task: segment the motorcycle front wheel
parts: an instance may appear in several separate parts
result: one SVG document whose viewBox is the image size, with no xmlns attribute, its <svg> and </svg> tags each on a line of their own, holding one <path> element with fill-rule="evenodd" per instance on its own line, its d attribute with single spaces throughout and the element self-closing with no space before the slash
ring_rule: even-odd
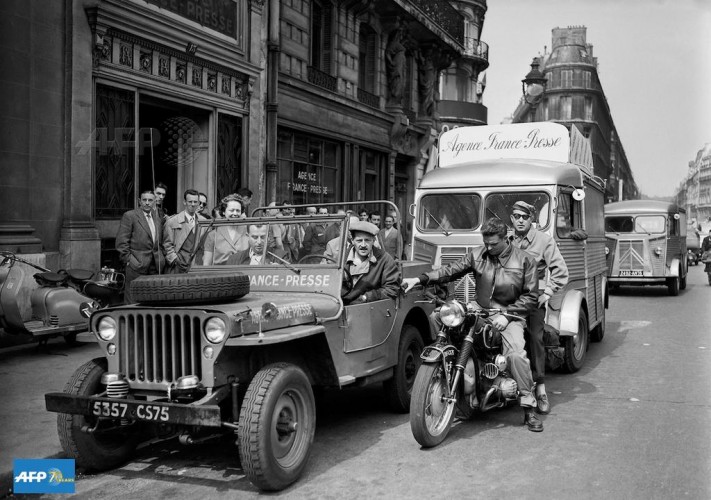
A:
<svg viewBox="0 0 711 500">
<path fill-rule="evenodd" d="M 413 435 L 419 444 L 424 447 L 433 447 L 441 443 L 447 437 L 453 421 L 455 405 L 445 399 L 447 392 L 447 382 L 445 373 L 441 363 L 421 365 L 417 373 L 412 392 L 410 408 L 410 422 Z"/>
</svg>

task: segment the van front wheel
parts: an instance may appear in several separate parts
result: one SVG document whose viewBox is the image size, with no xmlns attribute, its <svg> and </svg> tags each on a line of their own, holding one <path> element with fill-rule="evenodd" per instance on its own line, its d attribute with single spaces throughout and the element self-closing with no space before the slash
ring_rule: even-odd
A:
<svg viewBox="0 0 711 500">
<path fill-rule="evenodd" d="M 679 277 L 675 277 L 673 278 L 669 278 L 667 281 L 668 292 L 670 296 L 677 296 L 679 295 L 680 283 Z"/>
</svg>

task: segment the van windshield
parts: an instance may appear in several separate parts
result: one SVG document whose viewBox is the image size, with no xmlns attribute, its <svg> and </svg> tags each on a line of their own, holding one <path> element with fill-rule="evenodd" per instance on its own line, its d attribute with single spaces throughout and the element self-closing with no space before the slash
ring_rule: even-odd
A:
<svg viewBox="0 0 711 500">
<path fill-rule="evenodd" d="M 639 233 L 644 234 L 665 233 L 666 229 L 666 224 L 665 217 L 660 215 L 651 215 L 647 216 L 610 216 L 605 218 L 605 231 L 619 233 Z"/>
<path fill-rule="evenodd" d="M 421 200 L 417 223 L 418 227 L 424 232 L 468 231 L 477 228 L 480 224 L 481 197 L 476 194 L 457 194 L 447 193 L 445 194 L 432 194 L 424 196 Z"/>
<path fill-rule="evenodd" d="M 536 211 L 534 219 L 538 227 L 542 229 L 547 227 L 549 222 L 550 202 L 549 195 L 545 192 L 518 192 L 497 192 L 489 194 L 486 198 L 484 206 L 485 210 L 484 218 L 488 219 L 492 217 L 496 217 L 500 219 L 510 226 L 511 222 L 512 207 L 518 201 L 523 201 L 535 207 Z"/>
</svg>

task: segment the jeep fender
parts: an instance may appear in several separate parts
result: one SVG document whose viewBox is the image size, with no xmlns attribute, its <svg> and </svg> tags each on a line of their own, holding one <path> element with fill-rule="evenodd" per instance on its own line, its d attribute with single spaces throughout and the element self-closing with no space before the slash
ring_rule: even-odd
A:
<svg viewBox="0 0 711 500">
<path fill-rule="evenodd" d="M 584 297 L 583 293 L 578 290 L 571 290 L 565 293 L 559 313 L 559 330 L 561 336 L 570 336 L 578 334 L 579 317 L 579 313 Z"/>
</svg>

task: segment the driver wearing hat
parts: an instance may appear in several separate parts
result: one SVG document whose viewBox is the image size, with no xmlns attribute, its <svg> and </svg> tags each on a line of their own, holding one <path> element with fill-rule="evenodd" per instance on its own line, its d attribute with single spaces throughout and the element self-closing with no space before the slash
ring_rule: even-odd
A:
<svg viewBox="0 0 711 500">
<path fill-rule="evenodd" d="M 398 266 L 390 255 L 378 248 L 374 248 L 374 242 L 380 229 L 370 222 L 362 221 L 353 221 L 349 228 L 352 238 L 352 244 L 349 248 L 344 271 L 341 296 L 345 305 L 361 303 L 388 298 L 395 299 L 400 291 L 401 276 Z"/>
</svg>

